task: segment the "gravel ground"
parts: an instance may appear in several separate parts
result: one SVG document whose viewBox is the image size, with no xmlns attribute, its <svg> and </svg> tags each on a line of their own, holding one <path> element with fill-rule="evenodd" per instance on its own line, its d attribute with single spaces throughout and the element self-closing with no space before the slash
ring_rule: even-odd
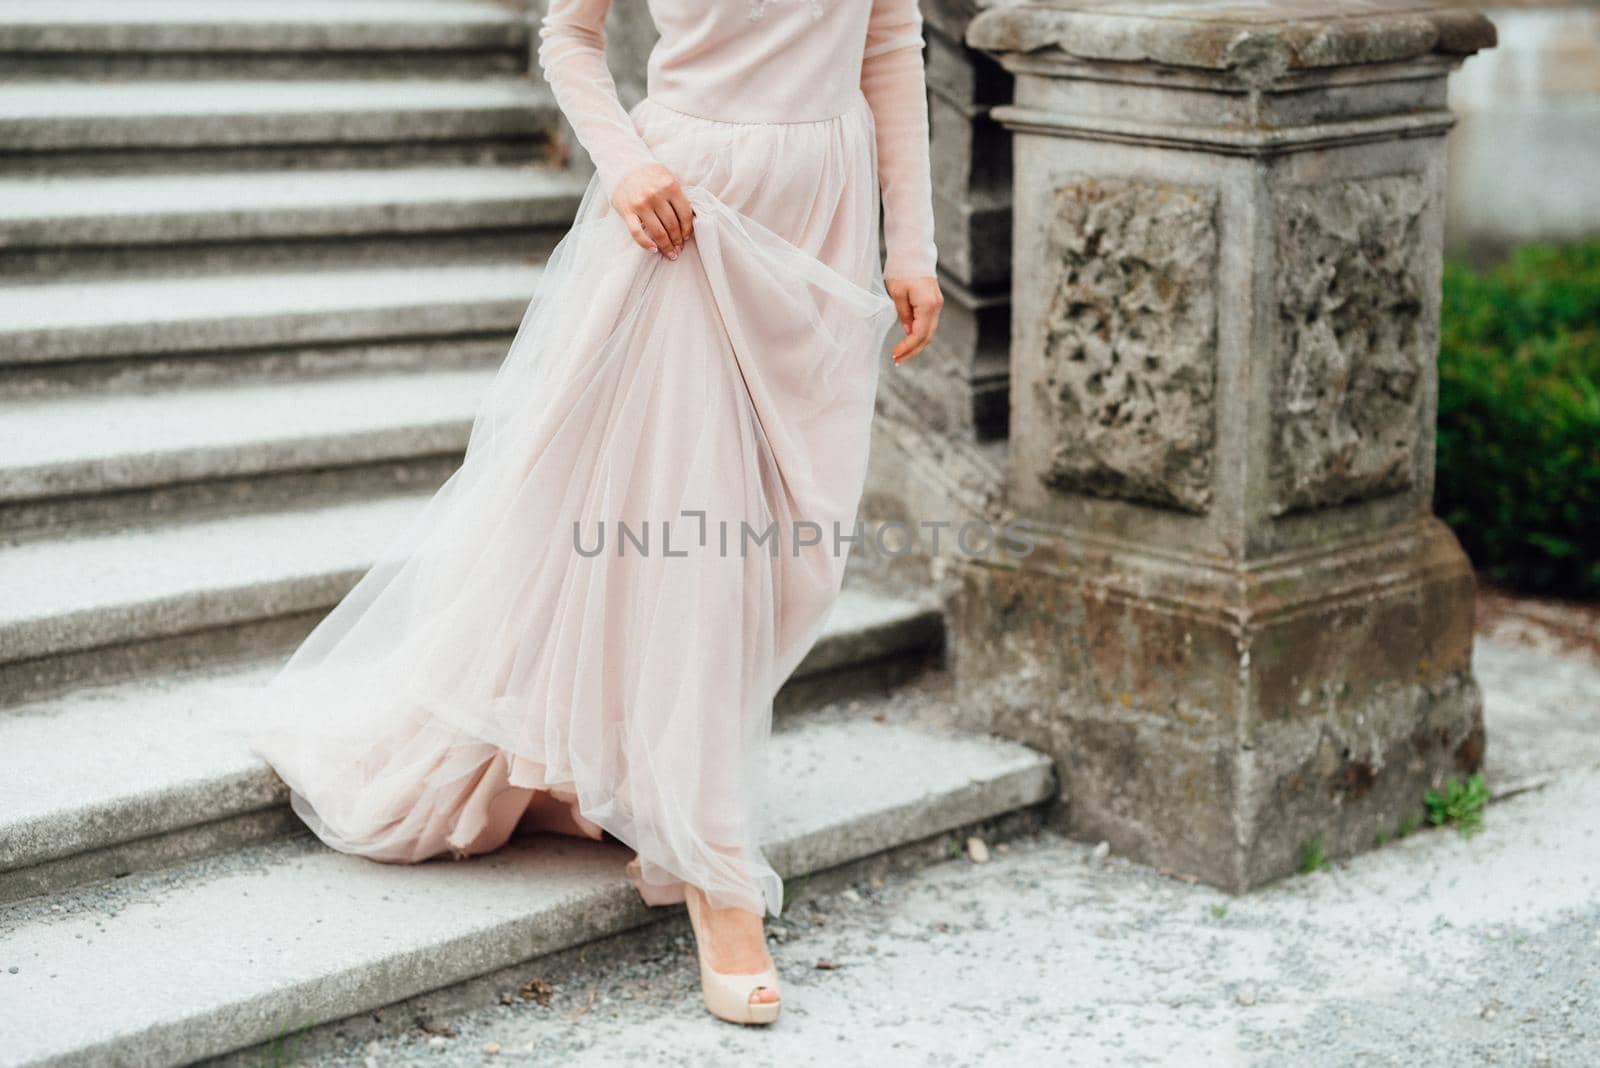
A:
<svg viewBox="0 0 1600 1068">
<path fill-rule="evenodd" d="M 537 962 L 457 991 L 447 1003 L 424 999 L 254 1055 L 253 1063 L 345 1065 L 875 1065 L 1217 1065 L 1600 1066 L 1600 662 L 1587 650 L 1509 637 L 1503 620 L 1478 648 L 1477 673 L 1485 691 L 1491 740 L 1490 779 L 1498 790 L 1480 834 L 1467 840 L 1451 830 L 1424 830 L 1368 854 L 1236 898 L 1159 873 L 1049 832 L 1035 833 L 926 867 L 804 894 L 768 929 L 787 995 L 783 1019 L 771 1029 L 744 1029 L 713 1020 L 700 1006 L 687 927 L 680 918 L 565 960 Z"/>
<path fill-rule="evenodd" d="M 920 1064 L 1319 1065 L 1600 1065 L 1600 805 L 1600 771 L 1587 771 L 1492 806 L 1482 833 L 1466 841 L 1450 830 L 1421 832 L 1371 854 L 1237 898 L 1170 878 L 1047 833 L 992 847 L 987 864 L 964 858 L 828 894 L 794 908 L 772 927 L 773 949 L 786 983 L 786 1015 L 771 1030 L 741 1029 L 712 1020 L 700 1007 L 686 937 L 575 975 L 526 974 L 527 1000 L 507 984 L 509 1000 L 442 1020 L 394 1037 L 352 1044 L 318 1063 L 345 1064 Z"/>
<path fill-rule="evenodd" d="M 592 956 L 536 963 L 473 988 L 466 1010 L 432 1015 L 425 1000 L 390 1010 L 360 1038 L 325 1033 L 297 1055 L 292 1044 L 268 1052 L 270 1060 L 325 1065 L 846 1065 L 1251 1065 L 1320 1066 L 1600 1065 L 1600 662 L 1585 650 L 1507 638 L 1503 622 L 1476 657 L 1493 740 L 1490 772 L 1515 793 L 1490 805 L 1482 832 L 1468 840 L 1450 830 L 1425 830 L 1360 857 L 1238 897 L 1172 878 L 1046 831 L 1004 842 L 917 871 L 893 873 L 798 899 L 768 931 L 785 986 L 785 1014 L 771 1029 L 745 1029 L 715 1021 L 700 1007 L 690 939 L 681 918 Z"/>
</svg>

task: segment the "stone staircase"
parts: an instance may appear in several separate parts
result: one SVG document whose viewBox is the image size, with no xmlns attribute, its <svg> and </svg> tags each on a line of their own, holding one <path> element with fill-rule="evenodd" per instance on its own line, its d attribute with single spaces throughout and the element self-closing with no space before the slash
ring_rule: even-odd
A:
<svg viewBox="0 0 1600 1068">
<path fill-rule="evenodd" d="M 8 0 L 0 19 L 0 1064 L 177 1064 L 239 1050 L 624 931 L 662 916 L 637 903 L 613 846 L 535 839 L 469 863 L 392 868 L 332 853 L 302 834 L 276 778 L 250 753 L 242 693 L 264 681 L 460 460 L 475 407 L 586 184 L 567 167 L 547 93 L 527 75 L 529 26 L 519 5 L 463 0 Z M 852 580 L 822 639 L 781 695 L 772 759 L 769 855 L 787 878 L 825 871 L 1043 803 L 1055 794 L 1049 762 L 1020 746 L 898 721 L 884 712 L 896 685 L 938 663 L 944 624 L 935 608 Z"/>
</svg>

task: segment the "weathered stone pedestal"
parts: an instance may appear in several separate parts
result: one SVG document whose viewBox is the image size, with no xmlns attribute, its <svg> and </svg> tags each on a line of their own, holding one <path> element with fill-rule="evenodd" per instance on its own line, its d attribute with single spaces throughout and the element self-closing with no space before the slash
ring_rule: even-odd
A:
<svg viewBox="0 0 1600 1068">
<path fill-rule="evenodd" d="M 1474 13 L 1404 1 L 1251 2 L 1065 3 L 996 8 L 973 21 L 968 41 L 995 54 L 1016 77 L 1014 104 L 995 111 L 1016 137 L 1008 511 L 1038 526 L 1038 547 L 1018 561 L 999 554 L 963 562 L 953 655 L 962 681 L 995 708 L 994 729 L 1044 748 L 1058 760 L 1070 829 L 1161 867 L 1240 890 L 1296 869 L 1309 846 L 1335 856 L 1366 848 L 1419 812 L 1427 788 L 1477 768 L 1485 751 L 1479 694 L 1470 670 L 1474 585 L 1467 559 L 1431 510 L 1447 72 L 1494 39 L 1492 25 Z"/>
</svg>

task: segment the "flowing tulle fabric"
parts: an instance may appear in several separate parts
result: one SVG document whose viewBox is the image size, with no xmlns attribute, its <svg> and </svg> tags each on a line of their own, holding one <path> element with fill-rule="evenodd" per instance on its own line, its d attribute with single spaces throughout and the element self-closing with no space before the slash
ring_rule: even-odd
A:
<svg viewBox="0 0 1600 1068">
<path fill-rule="evenodd" d="M 570 232 L 553 253 L 517 336 L 476 417 L 464 463 L 341 604 L 312 633 L 266 690 L 268 723 L 254 744 L 288 784 L 296 811 L 329 846 L 390 862 L 479 853 L 502 846 L 541 791 L 567 802 L 586 833 L 613 835 L 636 853 L 628 873 L 649 904 L 679 902 L 685 881 L 705 889 L 713 905 L 779 913 L 782 883 L 760 853 L 757 825 L 774 692 L 815 640 L 840 587 L 848 541 L 862 489 L 878 362 L 894 312 L 880 285 L 872 114 L 863 101 L 829 121 L 766 125 L 711 122 L 644 100 L 631 116 L 653 153 L 681 180 L 696 211 L 694 236 L 676 262 L 639 248 L 593 182 Z"/>
</svg>

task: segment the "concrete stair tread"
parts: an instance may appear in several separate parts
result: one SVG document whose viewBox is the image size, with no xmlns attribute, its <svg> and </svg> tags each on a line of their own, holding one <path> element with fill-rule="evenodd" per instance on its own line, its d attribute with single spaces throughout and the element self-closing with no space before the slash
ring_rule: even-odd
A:
<svg viewBox="0 0 1600 1068">
<path fill-rule="evenodd" d="M 118 887 L 116 907 L 83 906 L 63 915 L 36 908 L 5 915 L 5 965 L 18 967 L 19 977 L 5 976 L 8 1059 L 86 1063 L 137 1049 L 141 1063 L 181 1063 L 275 1037 L 286 1029 L 339 1018 L 626 929 L 649 917 L 622 876 L 626 851 L 609 844 L 536 839 L 470 862 L 391 867 L 309 846 L 229 868 L 208 865 L 148 887 Z M 821 870 L 1047 799 L 1054 789 L 1047 759 L 1015 743 L 859 720 L 806 723 L 774 736 L 764 847 L 780 872 L 790 877 Z"/>
<path fill-rule="evenodd" d="M 235 516 L 0 547 L 0 588 L 8 592 L 0 611 L 0 646 L 12 660 L 258 619 L 326 606 L 333 586 L 344 586 L 371 565 L 383 544 L 417 514 L 427 495 L 407 494 L 315 507 Z"/>
<path fill-rule="evenodd" d="M 527 217 L 568 222 L 588 180 L 582 174 L 529 165 L 488 165 L 287 171 L 27 177 L 0 178 L 0 247 L 272 237 L 284 234 L 346 234 L 384 230 L 406 232 L 460 227 L 463 209 L 473 209 L 484 218 L 466 221 L 488 227 Z"/>
<path fill-rule="evenodd" d="M 0 712 L 0 748 L 9 763 L 31 769 L 27 776 L 0 776 L 0 871 L 15 869 L 246 813 L 283 802 L 281 787 L 246 747 L 253 716 L 260 711 L 244 697 L 270 677 L 284 659 L 276 657 L 244 665 L 214 668 L 85 689 Z M 877 656 L 903 645 L 925 642 L 934 609 L 906 600 L 847 585 L 812 653 L 796 674 Z"/>
<path fill-rule="evenodd" d="M 262 662 L 84 689 L 55 700 L 24 705 L 0 714 L 0 745 L 17 766 L 33 769 L 27 777 L 7 776 L 0 786 L 0 870 L 9 870 L 259 808 L 280 798 L 281 790 L 245 745 L 249 725 L 241 695 L 268 680 L 284 658 L 276 657 Z M 242 779 L 258 787 L 252 792 L 232 788 Z"/>
<path fill-rule="evenodd" d="M 462 449 L 477 405 L 495 372 L 491 368 L 290 381 L 123 395 L 93 393 L 40 400 L 0 401 L 0 502 L 95 493 L 202 479 L 429 455 Z"/>
<path fill-rule="evenodd" d="M 539 269 L 525 264 L 466 264 L 435 267 L 375 268 L 247 273 L 211 276 L 75 281 L 50 284 L 0 286 L 0 334 L 135 322 L 151 324 L 186 320 L 249 316 L 263 318 L 283 315 L 411 305 L 432 295 L 442 299 L 465 299 L 483 289 L 497 296 L 507 292 L 524 293 L 539 274 Z"/>
<path fill-rule="evenodd" d="M 419 145 L 430 142 L 476 142 L 486 138 L 533 143 L 546 138 L 555 115 L 548 87 L 525 77 L 496 76 L 475 78 L 170 80 L 164 81 L 21 81 L 0 84 L 0 141 L 15 152 L 87 151 L 92 152 L 266 147 L 356 145 Z"/>
<path fill-rule="evenodd" d="M 0 286 L 0 363 L 148 352 L 197 351 L 220 348 L 394 337 L 488 326 L 514 329 L 535 289 L 542 268 L 521 262 L 268 272 Z"/>
<path fill-rule="evenodd" d="M 432 79 L 390 80 L 161 81 L 88 84 L 18 83 L 0 85 L 0 124 L 22 120 L 66 121 L 90 118 L 183 118 L 196 122 L 206 118 L 258 115 L 490 109 L 543 107 L 548 100 L 546 90 L 524 78 L 491 78 L 468 80 Z"/>
<path fill-rule="evenodd" d="M 526 17 L 522 12 L 501 4 L 468 0 L 233 0 L 223 5 L 210 0 L 142 0 L 134 5 L 122 0 L 9 0 L 0 12 L 0 47 L 24 51 L 115 45 L 126 48 L 143 42 L 170 50 L 219 47 L 224 44 L 255 49 L 293 47 L 294 41 L 283 36 L 286 28 L 320 32 L 313 40 L 322 48 L 444 48 L 460 43 L 451 36 L 465 37 L 471 28 L 480 31 L 467 41 L 483 39 L 483 27 L 502 31 L 495 38 L 514 44 L 525 33 Z"/>
<path fill-rule="evenodd" d="M 342 24 L 384 21 L 521 23 L 523 13 L 501 4 L 476 0 L 233 0 L 222 6 L 211 0 L 141 0 L 133 5 L 121 0 L 9 0 L 0 15 L 0 25 L 102 24 L 109 23 L 163 25 L 205 23 L 240 23 L 250 25 L 281 22 Z"/>
</svg>

